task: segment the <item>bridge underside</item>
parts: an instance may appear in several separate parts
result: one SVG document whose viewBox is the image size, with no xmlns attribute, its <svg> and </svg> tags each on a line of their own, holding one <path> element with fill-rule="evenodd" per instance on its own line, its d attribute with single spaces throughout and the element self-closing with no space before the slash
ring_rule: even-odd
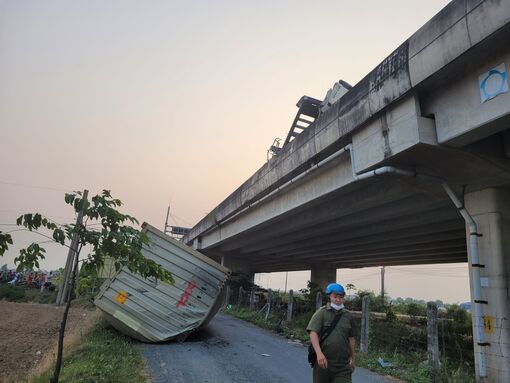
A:
<svg viewBox="0 0 510 383">
<path fill-rule="evenodd" d="M 349 153 L 334 160 L 300 181 L 293 183 L 285 190 L 270 197 L 252 209 L 248 209 L 204 234 L 200 251 L 218 261 L 227 260 L 230 267 L 251 273 L 318 269 L 355 268 L 378 266 L 468 262 L 465 222 L 439 182 L 403 176 L 388 175 L 359 180 L 353 178 L 351 167 L 353 153 Z M 419 145 L 385 163 L 404 169 L 414 169 L 420 173 L 435 174 L 452 181 L 458 196 L 492 187 L 508 187 L 510 181 L 507 159 L 501 145 L 501 134 L 497 133 L 461 149 L 442 148 L 428 145 Z"/>
<path fill-rule="evenodd" d="M 415 185 L 418 181 L 411 179 L 387 177 L 353 183 L 348 191 L 336 192 L 236 236 L 227 239 L 217 246 L 200 250 L 219 261 L 222 256 L 229 258 L 230 264 L 242 264 L 244 269 L 254 272 L 264 272 L 306 270 L 318 265 L 322 268 L 353 268 L 386 265 L 404 265 L 434 263 L 467 262 L 465 222 L 439 185 Z"/>
</svg>

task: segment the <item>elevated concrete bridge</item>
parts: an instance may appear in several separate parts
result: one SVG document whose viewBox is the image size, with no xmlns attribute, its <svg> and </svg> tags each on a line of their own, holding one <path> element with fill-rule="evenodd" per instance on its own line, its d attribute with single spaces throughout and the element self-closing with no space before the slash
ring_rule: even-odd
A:
<svg viewBox="0 0 510 383">
<path fill-rule="evenodd" d="M 461 0 L 452 2 L 408 39 L 380 64 L 289 143 L 190 231 L 184 240 L 211 257 L 229 266 L 249 273 L 298 270 L 311 270 L 312 281 L 322 285 L 335 279 L 336 268 L 470 261 L 470 281 L 472 292 L 477 376 L 480 381 L 510 382 L 510 100 L 507 72 L 510 67 L 510 0 Z M 492 326 L 491 332 L 483 327 L 484 321 Z"/>
</svg>

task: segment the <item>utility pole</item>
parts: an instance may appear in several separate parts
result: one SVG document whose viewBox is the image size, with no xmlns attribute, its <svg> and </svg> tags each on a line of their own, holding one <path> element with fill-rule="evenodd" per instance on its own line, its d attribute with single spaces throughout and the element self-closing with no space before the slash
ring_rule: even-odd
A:
<svg viewBox="0 0 510 383">
<path fill-rule="evenodd" d="M 385 266 L 381 266 L 381 299 L 384 304 L 384 286 L 385 270 Z"/>
<path fill-rule="evenodd" d="M 169 214 L 170 210 L 170 206 L 168 206 L 166 217 L 164 228 L 163 232 L 166 234 L 167 233 L 168 223 Z"/>
<path fill-rule="evenodd" d="M 169 217 L 170 213 L 170 204 L 167 209 L 167 211 L 165 223 L 164 227 L 163 232 L 173 238 L 179 240 L 190 232 L 191 229 L 189 228 L 178 226 L 169 225 L 168 222 Z"/>
<path fill-rule="evenodd" d="M 79 243 L 79 239 L 77 234 L 75 233 L 72 239 L 65 267 L 60 281 L 59 288 L 56 301 L 57 306 L 61 305 L 65 303 L 67 298 L 67 291 L 71 282 L 72 271 L 74 263 L 75 258 L 77 254 Z M 76 227 L 82 225 L 83 221 L 83 211 L 80 211 L 77 218 Z M 88 196 L 88 190 L 84 190 L 82 197 L 83 200 L 86 200 Z"/>
<path fill-rule="evenodd" d="M 286 272 L 285 279 L 285 289 L 284 293 L 286 293 L 287 289 L 288 273 L 289 272 Z"/>
</svg>

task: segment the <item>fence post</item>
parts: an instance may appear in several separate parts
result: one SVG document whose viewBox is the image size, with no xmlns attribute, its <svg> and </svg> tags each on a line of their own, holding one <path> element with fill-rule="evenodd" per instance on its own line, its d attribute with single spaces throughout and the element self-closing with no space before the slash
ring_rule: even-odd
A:
<svg viewBox="0 0 510 383">
<path fill-rule="evenodd" d="M 323 292 L 319 291 L 316 293 L 315 304 L 315 309 L 317 310 L 321 307 L 322 307 L 323 298 L 322 297 L 322 293 Z"/>
<path fill-rule="evenodd" d="M 362 314 L 361 323 L 360 346 L 360 353 L 368 353 L 369 337 L 369 297 L 365 295 L 362 299 Z"/>
<path fill-rule="evenodd" d="M 254 308 L 255 302 L 255 294 L 254 289 L 251 289 L 249 301 L 249 308 L 251 312 Z"/>
<path fill-rule="evenodd" d="M 293 307 L 294 302 L 293 297 L 293 290 L 289 290 L 288 305 L 287 318 L 287 320 L 289 323 L 292 319 Z"/>
<path fill-rule="evenodd" d="M 442 337 L 441 335 L 442 341 L 442 354 L 444 360 L 446 357 L 446 353 L 445 338 L 444 319 L 443 317 L 440 321 L 441 323 L 441 327 Z"/>
<path fill-rule="evenodd" d="M 267 320 L 270 312 L 271 307 L 271 303 L 272 295 L 271 289 L 269 289 L 268 290 L 267 308 L 268 309 L 266 309 L 265 320 Z"/>
<path fill-rule="evenodd" d="M 243 294 L 243 287 L 241 287 L 243 286 L 239 287 L 238 300 L 238 307 L 240 308 L 242 304 Z"/>
<path fill-rule="evenodd" d="M 226 307 L 228 306 L 230 301 L 231 289 L 229 285 L 226 286 L 225 298 L 224 307 Z"/>
<path fill-rule="evenodd" d="M 427 351 L 428 361 L 431 366 L 435 369 L 439 369 L 439 347 L 438 336 L 437 309 L 437 305 L 433 302 L 427 302 Z"/>
</svg>

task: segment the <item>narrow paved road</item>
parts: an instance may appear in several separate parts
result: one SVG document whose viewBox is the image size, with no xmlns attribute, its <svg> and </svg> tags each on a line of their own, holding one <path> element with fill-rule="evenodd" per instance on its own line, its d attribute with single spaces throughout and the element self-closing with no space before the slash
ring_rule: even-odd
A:
<svg viewBox="0 0 510 383">
<path fill-rule="evenodd" d="M 154 383 L 227 383 L 235 382 L 252 383 L 311 383 L 311 370 L 306 361 L 307 351 L 304 346 L 229 316 L 218 314 L 206 328 L 190 336 L 186 342 L 181 343 L 171 342 L 160 344 L 139 344 L 138 346 L 148 363 L 150 373 Z M 358 367 L 353 376 L 353 383 L 387 383 L 391 381 Z"/>
</svg>

